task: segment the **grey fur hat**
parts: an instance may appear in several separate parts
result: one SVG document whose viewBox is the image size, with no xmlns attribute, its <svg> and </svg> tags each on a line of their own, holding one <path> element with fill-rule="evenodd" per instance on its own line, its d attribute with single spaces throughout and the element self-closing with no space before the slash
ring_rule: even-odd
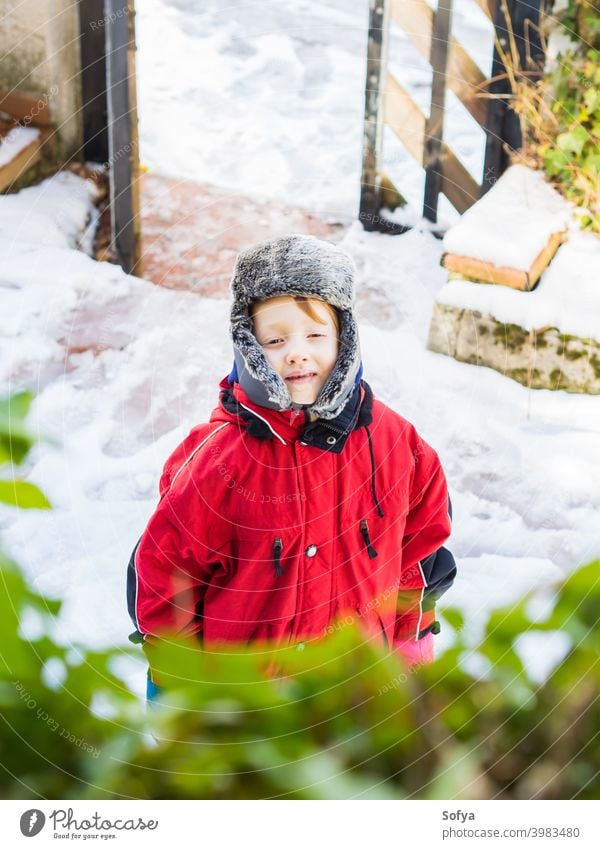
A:
<svg viewBox="0 0 600 849">
<path fill-rule="evenodd" d="M 239 254 L 231 283 L 232 302 L 230 332 L 233 343 L 235 363 L 240 384 L 250 397 L 263 406 L 281 410 L 296 407 L 284 382 L 268 362 L 252 330 L 249 308 L 251 303 L 279 296 L 301 295 L 320 299 L 337 308 L 340 318 L 340 348 L 337 360 L 314 403 L 307 408 L 309 413 L 323 419 L 331 419 L 340 414 L 354 389 L 361 364 L 358 331 L 354 315 L 354 264 L 350 256 L 337 246 L 312 236 L 292 234 L 284 237 L 259 243 Z"/>
</svg>

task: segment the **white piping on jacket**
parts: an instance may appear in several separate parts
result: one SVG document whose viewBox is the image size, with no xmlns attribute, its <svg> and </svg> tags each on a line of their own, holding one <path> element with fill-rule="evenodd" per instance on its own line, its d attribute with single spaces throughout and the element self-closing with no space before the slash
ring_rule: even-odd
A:
<svg viewBox="0 0 600 849">
<path fill-rule="evenodd" d="M 415 635 L 415 640 L 419 640 L 419 635 L 421 623 L 423 615 L 423 606 L 424 592 L 425 588 L 422 588 L 419 603 L 420 612 Z"/>
<path fill-rule="evenodd" d="M 134 562 L 135 584 L 135 599 L 134 604 L 135 624 L 138 631 L 145 637 L 145 633 L 142 630 L 139 623 L 138 608 L 138 590 L 139 584 L 137 562 L 137 556 L 139 548 L 139 541 L 134 553 Z"/>
<path fill-rule="evenodd" d="M 419 618 L 417 624 L 416 634 L 415 639 L 418 640 L 419 636 L 420 628 L 423 615 L 423 604 L 425 589 L 428 585 L 422 568 L 421 561 L 417 561 L 418 566 L 422 577 L 423 582 L 423 586 L 419 602 L 420 611 Z"/>
<path fill-rule="evenodd" d="M 277 433 L 266 419 L 259 415 L 256 411 L 249 408 L 242 403 L 238 402 L 242 407 L 260 419 L 265 422 L 271 431 L 280 441 L 283 445 L 287 445 L 286 444 L 285 440 Z"/>
<path fill-rule="evenodd" d="M 175 481 L 181 472 L 187 465 L 192 459 L 200 448 L 214 435 L 229 424 L 229 422 L 225 422 L 217 428 L 206 436 L 202 441 L 192 452 L 188 458 L 184 461 L 171 480 L 170 487 L 172 487 Z"/>
</svg>

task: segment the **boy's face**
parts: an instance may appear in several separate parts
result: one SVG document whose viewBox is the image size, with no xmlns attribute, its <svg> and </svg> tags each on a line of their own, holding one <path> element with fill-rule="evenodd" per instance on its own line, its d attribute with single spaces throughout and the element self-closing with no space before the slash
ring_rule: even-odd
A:
<svg viewBox="0 0 600 849">
<path fill-rule="evenodd" d="M 256 304 L 253 310 L 253 332 L 262 347 L 267 360 L 284 381 L 294 403 L 313 404 L 337 360 L 339 346 L 336 328 L 333 318 L 327 308 L 317 300 L 310 301 L 320 321 L 315 321 L 290 296 L 280 296 Z"/>
</svg>

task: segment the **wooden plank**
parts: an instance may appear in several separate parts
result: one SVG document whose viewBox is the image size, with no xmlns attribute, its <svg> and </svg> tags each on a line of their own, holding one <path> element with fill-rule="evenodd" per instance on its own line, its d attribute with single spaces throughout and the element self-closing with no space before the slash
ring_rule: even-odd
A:
<svg viewBox="0 0 600 849">
<path fill-rule="evenodd" d="M 385 121 L 419 165 L 423 165 L 424 145 L 426 119 L 419 107 L 393 75 L 388 74 L 385 96 Z M 479 198 L 480 186 L 447 145 L 443 143 L 441 157 L 443 162 L 442 171 L 441 190 L 459 212 L 464 212 Z"/>
<path fill-rule="evenodd" d="M 443 173 L 442 154 L 448 48 L 448 37 L 450 29 L 452 13 L 452 0 L 446 0 L 438 6 L 433 22 L 430 63 L 433 71 L 429 117 L 426 121 L 423 163 L 426 171 L 424 192 L 423 217 L 432 222 L 437 222 L 438 201 Z"/>
<path fill-rule="evenodd" d="M 540 253 L 533 262 L 528 274 L 529 280 L 529 288 L 533 289 L 544 271 L 551 261 L 560 246 L 567 238 L 567 233 L 565 231 L 552 234 L 546 246 Z"/>
<path fill-rule="evenodd" d="M 104 24 L 104 0 L 79 0 L 79 14 L 81 69 L 82 112 L 83 130 L 83 151 L 85 160 L 101 163 L 107 163 L 109 156 L 109 147 L 107 122 L 106 63 L 106 28 Z"/>
<path fill-rule="evenodd" d="M 387 57 L 388 11 L 389 7 L 388 0 L 370 0 L 367 65 L 365 89 L 364 128 L 360 202 L 359 209 L 359 217 L 365 230 L 377 230 L 376 223 L 381 206 L 380 187 L 380 165 L 383 129 L 383 111 L 382 104 L 384 97 Z"/>
<path fill-rule="evenodd" d="M 48 97 L 36 97 L 14 92 L 0 92 L 0 111 L 8 114 L 21 121 L 34 126 L 50 126 L 50 113 L 48 103 Z"/>
<path fill-rule="evenodd" d="M 528 271 L 501 266 L 474 258 L 447 253 L 442 256 L 441 263 L 447 270 L 475 282 L 499 284 L 523 291 L 529 291 L 533 289 L 547 266 L 566 237 L 566 232 L 557 232 L 551 235 L 546 245 L 536 258 Z"/>
<path fill-rule="evenodd" d="M 129 0 L 125 8 L 122 0 L 106 0 L 107 60 L 107 88 L 109 144 L 110 200 L 112 237 L 113 245 L 120 263 L 126 272 L 140 271 L 139 206 L 139 167 L 137 135 L 133 128 L 137 122 L 135 95 L 135 67 L 134 58 L 135 42 L 133 0 Z"/>
<path fill-rule="evenodd" d="M 494 20 L 496 9 L 497 4 L 496 0 L 474 0 L 477 4 L 482 10 L 487 17 L 492 21 Z"/>
<path fill-rule="evenodd" d="M 497 266 L 492 263 L 464 256 L 447 253 L 442 256 L 441 264 L 449 271 L 475 282 L 500 284 L 515 289 L 526 291 L 528 287 L 528 276 L 526 271 L 522 271 L 508 267 Z"/>
<path fill-rule="evenodd" d="M 423 162 L 423 143 L 425 134 L 426 120 L 424 115 L 419 107 L 404 88 L 392 74 L 388 73 L 385 92 L 384 107 L 385 122 L 400 140 L 413 158 L 422 166 Z"/>
<path fill-rule="evenodd" d="M 41 149 L 50 131 L 40 131 L 38 137 L 25 147 L 12 159 L 7 163 L 0 167 L 0 191 L 10 188 L 18 178 L 41 159 Z"/>
<path fill-rule="evenodd" d="M 455 37 L 451 36 L 448 48 L 447 73 L 447 86 L 461 101 L 478 123 L 483 124 L 486 118 L 487 110 L 486 101 L 478 94 L 484 90 L 486 79 L 484 74 Z M 434 12 L 424 0 L 391 0 L 390 10 L 393 18 L 407 34 L 415 47 L 428 61 L 431 56 L 431 39 Z"/>
</svg>

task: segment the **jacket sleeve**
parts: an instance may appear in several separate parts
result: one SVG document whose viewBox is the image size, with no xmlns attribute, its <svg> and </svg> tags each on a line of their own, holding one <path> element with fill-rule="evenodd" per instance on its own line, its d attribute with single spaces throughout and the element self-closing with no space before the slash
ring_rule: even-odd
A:
<svg viewBox="0 0 600 849">
<path fill-rule="evenodd" d="M 135 642 L 163 634 L 178 636 L 201 635 L 203 599 L 211 574 L 218 563 L 216 555 L 200 537 L 206 540 L 209 534 L 206 528 L 201 534 L 194 528 L 194 533 L 188 532 L 185 511 L 178 510 L 168 495 L 162 498 L 132 554 L 128 569 L 127 590 L 129 612 L 136 629 L 130 639 Z"/>
<path fill-rule="evenodd" d="M 436 452 L 419 437 L 414 454 L 414 473 L 402 545 L 402 574 L 397 600 L 397 611 L 394 638 L 395 648 L 402 650 L 402 642 L 418 640 L 429 633 L 439 632 L 439 625 L 435 620 L 435 603 L 453 583 L 456 573 L 456 568 L 453 556 L 443 545 L 450 535 L 451 523 L 451 511 L 446 479 Z M 410 586 L 416 583 L 422 588 L 416 589 Z"/>
</svg>

